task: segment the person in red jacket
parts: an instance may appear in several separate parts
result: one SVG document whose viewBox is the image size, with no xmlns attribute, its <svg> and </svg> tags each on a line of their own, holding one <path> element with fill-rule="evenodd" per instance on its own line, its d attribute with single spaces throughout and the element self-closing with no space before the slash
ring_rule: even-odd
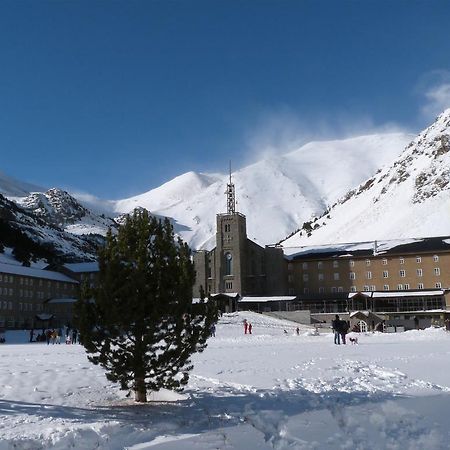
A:
<svg viewBox="0 0 450 450">
<path fill-rule="evenodd" d="M 247 334 L 248 330 L 248 323 L 246 319 L 245 318 L 243 322 L 244 326 L 244 334 Z"/>
</svg>

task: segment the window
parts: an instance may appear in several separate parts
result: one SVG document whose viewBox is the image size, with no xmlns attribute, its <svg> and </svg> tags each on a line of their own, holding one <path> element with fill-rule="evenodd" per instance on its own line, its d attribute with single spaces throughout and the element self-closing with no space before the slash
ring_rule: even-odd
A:
<svg viewBox="0 0 450 450">
<path fill-rule="evenodd" d="M 441 282 L 436 282 L 435 284 L 435 288 L 441 289 L 442 287 L 442 286 Z"/>
<path fill-rule="evenodd" d="M 335 280 L 339 280 L 339 273 L 334 273 L 333 276 L 334 281 Z"/>
<path fill-rule="evenodd" d="M 388 271 L 383 271 L 383 278 L 388 278 L 389 276 L 389 275 Z"/>
<path fill-rule="evenodd" d="M 440 274 L 440 268 L 434 268 L 434 274 L 437 276 L 441 275 Z"/>
<path fill-rule="evenodd" d="M 356 292 L 356 286 L 351 286 L 350 289 L 351 292 Z"/>
<path fill-rule="evenodd" d="M 367 292 L 371 290 L 370 289 L 368 285 L 366 285 L 363 287 L 363 291 Z"/>
<path fill-rule="evenodd" d="M 307 262 L 303 262 L 302 265 L 303 270 L 307 270 L 308 268 L 308 264 Z"/>
<path fill-rule="evenodd" d="M 320 260 L 317 264 L 318 269 L 322 269 L 323 267 L 323 262 L 321 261 Z"/>
<path fill-rule="evenodd" d="M 422 277 L 423 275 L 423 269 L 418 269 L 417 268 L 416 273 L 418 277 Z"/>
<path fill-rule="evenodd" d="M 389 291 L 389 285 L 384 284 L 386 285 L 383 286 L 383 290 L 385 291 Z"/>
<path fill-rule="evenodd" d="M 402 257 L 399 258 L 399 263 L 402 264 L 404 264 L 404 258 Z"/>
<path fill-rule="evenodd" d="M 349 274 L 349 278 L 352 280 L 355 280 L 356 279 L 356 275 L 355 272 L 350 272 Z"/>
<path fill-rule="evenodd" d="M 382 265 L 387 265 L 388 262 L 386 258 L 383 258 L 382 261 Z"/>
<path fill-rule="evenodd" d="M 334 260 L 333 263 L 333 268 L 338 268 L 339 266 L 339 262 L 336 260 Z"/>
<path fill-rule="evenodd" d="M 319 287 L 319 293 L 324 293 L 324 287 Z"/>
<path fill-rule="evenodd" d="M 410 283 L 409 285 L 408 283 L 404 285 L 404 290 L 409 290 L 410 288 Z"/>
<path fill-rule="evenodd" d="M 422 261 L 420 256 L 416 256 L 416 261 L 417 263 L 421 263 Z"/>
<path fill-rule="evenodd" d="M 367 271 L 366 274 L 366 279 L 372 279 L 372 273 L 371 271 Z"/>
<path fill-rule="evenodd" d="M 371 265 L 371 261 L 368 259 L 366 259 L 365 264 L 366 262 L 366 266 L 370 266 Z"/>
<path fill-rule="evenodd" d="M 309 281 L 309 274 L 305 273 L 303 275 L 303 281 L 305 282 Z"/>
<path fill-rule="evenodd" d="M 436 262 L 440 261 L 439 260 L 439 256 L 438 255 L 434 255 L 433 257 L 433 261 Z"/>
<path fill-rule="evenodd" d="M 225 275 L 232 275 L 233 271 L 233 261 L 232 254 L 228 252 L 225 255 Z"/>
<path fill-rule="evenodd" d="M 403 285 L 402 284 L 398 284 L 397 286 L 397 290 L 399 290 L 399 291 L 403 290 Z"/>
<path fill-rule="evenodd" d="M 225 288 L 228 290 L 232 289 L 233 285 L 234 284 L 230 281 L 226 281 L 225 284 Z"/>
<path fill-rule="evenodd" d="M 318 273 L 318 279 L 319 281 L 323 281 L 324 279 L 324 274 L 322 273 Z"/>
<path fill-rule="evenodd" d="M 354 267 L 354 263 L 355 264 L 353 260 L 349 260 L 349 265 L 350 267 Z"/>
<path fill-rule="evenodd" d="M 422 283 L 418 283 L 418 289 L 420 290 L 424 289 L 424 284 Z"/>
<path fill-rule="evenodd" d="M 375 285 L 371 285 L 370 287 L 370 291 L 376 291 L 376 286 Z"/>
<path fill-rule="evenodd" d="M 338 292 L 343 292 L 343 287 L 338 287 Z"/>
<path fill-rule="evenodd" d="M 225 232 L 231 232 L 231 224 L 225 224 L 224 229 Z"/>
<path fill-rule="evenodd" d="M 337 292 L 337 288 L 336 287 L 332 287 L 331 290 L 332 293 L 336 293 Z"/>
<path fill-rule="evenodd" d="M 406 275 L 406 271 L 404 270 L 400 270 L 399 273 L 400 277 L 405 277 Z"/>
<path fill-rule="evenodd" d="M 303 290 L 303 292 L 304 294 L 308 294 L 309 292 L 309 288 L 305 287 Z"/>
</svg>

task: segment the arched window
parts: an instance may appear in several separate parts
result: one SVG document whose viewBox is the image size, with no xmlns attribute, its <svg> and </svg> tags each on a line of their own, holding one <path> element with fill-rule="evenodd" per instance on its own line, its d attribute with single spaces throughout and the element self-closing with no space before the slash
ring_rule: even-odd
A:
<svg viewBox="0 0 450 450">
<path fill-rule="evenodd" d="M 232 254 L 228 252 L 225 255 L 225 275 L 232 275 L 233 271 L 233 261 Z"/>
</svg>

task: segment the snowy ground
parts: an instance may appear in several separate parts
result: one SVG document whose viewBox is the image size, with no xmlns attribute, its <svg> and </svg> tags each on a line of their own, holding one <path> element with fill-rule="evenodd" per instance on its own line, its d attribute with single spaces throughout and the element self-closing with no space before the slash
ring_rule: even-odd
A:
<svg viewBox="0 0 450 450">
<path fill-rule="evenodd" d="M 193 357 L 195 366 L 188 388 L 182 396 L 164 393 L 154 399 L 173 400 L 137 406 L 105 378 L 102 369 L 88 362 L 81 346 L 18 343 L 27 336 L 18 332 L 7 334 L 8 343 L 0 346 L 0 449 L 128 449 L 133 450 L 286 449 L 450 449 L 450 344 L 450 333 L 438 329 L 392 334 L 359 335 L 359 345 L 335 346 L 329 333 L 313 337 L 304 326 L 297 337 L 294 324 L 250 313 L 223 316 L 206 351 Z M 243 335 L 242 321 L 246 317 L 253 325 L 253 335 Z"/>
</svg>

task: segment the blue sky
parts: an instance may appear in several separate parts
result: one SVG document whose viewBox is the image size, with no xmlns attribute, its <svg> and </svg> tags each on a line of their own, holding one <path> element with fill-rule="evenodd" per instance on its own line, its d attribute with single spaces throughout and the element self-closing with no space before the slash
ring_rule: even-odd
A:
<svg viewBox="0 0 450 450">
<path fill-rule="evenodd" d="M 49 187 L 55 186 L 86 192 L 105 198 L 119 198 L 144 192 L 186 171 L 226 172 L 230 158 L 236 168 L 249 163 L 268 149 L 285 152 L 311 139 L 337 138 L 374 131 L 400 129 L 416 132 L 428 125 L 438 111 L 450 106 L 450 1 L 371 1 L 273 0 L 85 1 L 3 0 L 0 6 L 0 170 L 10 176 Z"/>
</svg>

